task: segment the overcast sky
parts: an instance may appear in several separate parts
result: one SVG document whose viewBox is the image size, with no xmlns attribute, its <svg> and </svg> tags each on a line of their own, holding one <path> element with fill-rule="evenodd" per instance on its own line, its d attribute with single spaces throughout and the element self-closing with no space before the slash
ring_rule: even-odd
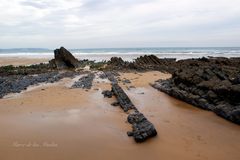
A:
<svg viewBox="0 0 240 160">
<path fill-rule="evenodd" d="M 0 0 L 0 48 L 36 47 L 47 48 L 55 48 L 60 46 L 64 46 L 68 48 L 89 48 L 134 47 L 176 47 L 183 46 L 187 47 L 200 46 L 240 46 L 240 0 Z"/>
</svg>

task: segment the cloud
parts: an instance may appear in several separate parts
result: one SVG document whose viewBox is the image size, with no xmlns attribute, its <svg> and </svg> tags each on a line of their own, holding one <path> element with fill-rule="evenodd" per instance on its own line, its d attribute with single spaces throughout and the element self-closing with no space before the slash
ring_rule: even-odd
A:
<svg viewBox="0 0 240 160">
<path fill-rule="evenodd" d="M 152 0 L 57 0 L 0 0 L 0 8 L 1 12 L 0 17 L 0 48 L 17 47 L 45 47 L 54 48 L 63 45 L 70 48 L 111 47 L 128 47 L 165 46 L 215 46 L 230 45 L 234 46 L 239 45 L 240 39 L 240 0 L 235 0 L 230 2 L 226 0 Z"/>
<path fill-rule="evenodd" d="M 20 3 L 24 6 L 28 6 L 33 7 L 39 9 L 41 9 L 48 8 L 48 4 L 43 1 L 23 1 Z"/>
</svg>

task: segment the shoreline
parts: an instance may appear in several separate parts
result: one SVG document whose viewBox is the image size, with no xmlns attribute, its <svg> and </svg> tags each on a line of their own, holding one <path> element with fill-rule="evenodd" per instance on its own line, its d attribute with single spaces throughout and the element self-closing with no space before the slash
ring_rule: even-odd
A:
<svg viewBox="0 0 240 160">
<path fill-rule="evenodd" d="M 110 82 L 99 79 L 94 80 L 92 89 L 86 91 L 83 89 L 69 89 L 69 85 L 72 84 L 72 80 L 68 78 L 61 80 L 55 84 L 37 87 L 18 94 L 20 96 L 0 99 L 0 109 L 1 117 L 0 125 L 2 132 L 0 138 L 5 140 L 0 145 L 1 150 L 3 151 L 0 155 L 5 159 L 12 159 L 16 158 L 21 159 L 31 158 L 40 159 L 65 159 L 68 157 L 77 158 L 81 157 L 85 159 L 95 159 L 100 156 L 106 159 L 147 159 L 145 158 L 157 159 L 162 158 L 166 160 L 175 159 L 182 159 L 186 160 L 195 159 L 238 159 L 240 156 L 238 143 L 240 130 L 239 126 L 226 121 L 210 112 L 195 108 L 190 105 L 170 97 L 152 88 L 149 84 L 160 77 L 164 79 L 169 78 L 170 75 L 156 72 L 134 73 L 120 73 L 120 77 L 131 80 L 131 84 L 120 84 L 129 96 L 138 109 L 154 124 L 160 135 L 142 144 L 138 145 L 130 138 L 126 136 L 126 132 L 130 129 L 130 125 L 124 122 L 127 116 L 120 108 L 111 106 L 110 103 L 116 98 L 104 99 L 101 91 L 110 88 Z M 128 90 L 128 85 L 133 85 L 137 88 Z M 18 150 L 18 156 L 7 153 L 14 153 Z M 35 143 L 41 147 L 33 147 Z M 31 147 L 23 147 L 26 143 Z M 44 143 L 48 144 L 48 147 L 44 147 Z"/>
<path fill-rule="evenodd" d="M 141 56 L 148 55 L 156 55 L 158 58 L 163 59 L 175 58 L 177 61 L 181 60 L 185 60 L 194 58 L 195 59 L 205 57 L 212 57 L 219 58 L 217 57 L 228 58 L 236 58 L 240 56 L 237 54 L 230 55 L 218 54 L 213 54 L 203 53 L 199 55 L 197 54 L 185 54 L 181 53 L 177 54 L 177 53 L 170 55 L 172 56 L 167 55 L 170 53 L 147 53 L 149 54 L 144 53 L 138 54 L 140 53 L 133 53 L 135 54 L 129 53 L 120 53 L 110 54 L 112 53 L 106 54 L 98 53 L 90 54 L 84 53 L 86 54 L 75 54 L 77 53 L 73 54 L 76 58 L 80 60 L 87 59 L 91 61 L 99 62 L 104 61 L 108 61 L 113 57 L 121 57 L 124 61 L 128 61 L 131 62 L 135 59 Z M 50 53 L 46 55 L 16 55 L 0 54 L 0 66 L 9 65 L 19 66 L 20 65 L 27 65 L 39 63 L 46 63 L 50 60 L 54 58 L 54 56 Z M 15 60 L 18 59 L 18 61 Z M 28 60 L 28 62 L 25 61 Z"/>
<path fill-rule="evenodd" d="M 11 65 L 16 66 L 25 65 L 29 65 L 42 63 L 46 63 L 52 58 L 48 57 L 50 58 L 42 58 L 38 57 L 40 58 L 23 57 L 19 57 L 15 56 L 17 57 L 0 57 L 0 66 L 4 66 Z"/>
<path fill-rule="evenodd" d="M 189 69 L 195 67 L 190 64 L 207 64 L 206 59 L 184 60 L 176 62 L 172 59 L 159 59 L 153 56 L 138 57 L 134 62 L 126 62 L 119 58 L 113 58 L 105 63 L 99 63 L 87 61 L 80 61 L 80 67 L 76 69 L 55 69 L 49 64 L 4 68 L 1 72 L 0 85 L 5 88 L 11 87 L 5 91 L 21 92 L 12 94 L 7 94 L 0 99 L 0 126 L 2 130 L 0 148 L 3 152 L 0 155 L 4 159 L 52 159 L 81 158 L 93 160 L 102 157 L 106 159 L 166 159 L 180 159 L 188 160 L 197 159 L 201 160 L 226 159 L 234 160 L 240 158 L 239 149 L 240 126 L 220 117 L 211 112 L 198 108 L 169 96 L 155 89 L 151 85 L 175 79 L 181 76 L 181 67 L 188 67 L 183 70 L 190 74 Z M 110 105 L 116 101 L 116 97 L 104 98 L 101 92 L 105 90 L 111 90 L 110 78 L 103 74 L 107 73 L 116 78 L 118 83 L 126 93 L 136 107 L 156 128 L 158 135 L 140 144 L 135 143 L 133 139 L 127 136 L 127 131 L 131 131 L 131 126 L 126 120 L 129 113 L 124 113 L 119 107 Z M 211 64 L 216 64 L 222 66 L 223 70 L 228 66 L 235 67 L 236 63 L 226 63 L 230 59 L 220 58 L 210 58 Z M 36 63 L 36 60 L 22 59 L 22 64 Z M 12 59 L 13 63 L 18 64 L 20 59 Z M 93 73 L 95 78 L 85 78 Z M 50 63 L 57 65 L 57 58 Z M 46 59 L 38 59 L 40 63 Z M 233 76 L 235 71 L 230 70 Z M 179 87 L 177 82 L 174 87 Z M 19 152 L 17 156 L 13 153 Z M 237 64 L 239 59 L 235 59 Z"/>
</svg>

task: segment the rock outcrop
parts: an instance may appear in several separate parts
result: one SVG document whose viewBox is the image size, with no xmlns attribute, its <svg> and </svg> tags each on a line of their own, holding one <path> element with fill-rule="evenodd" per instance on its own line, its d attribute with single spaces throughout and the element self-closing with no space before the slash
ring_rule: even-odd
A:
<svg viewBox="0 0 240 160">
<path fill-rule="evenodd" d="M 118 102 L 123 110 L 125 111 L 123 112 L 126 112 L 132 109 L 136 109 L 134 105 L 133 104 L 130 99 L 123 90 L 117 83 L 113 83 L 112 86 L 112 91 L 116 97 Z"/>
<path fill-rule="evenodd" d="M 154 55 L 145 55 L 139 57 L 133 61 L 131 62 L 123 61 L 123 59 L 119 57 L 112 57 L 108 63 L 108 68 L 114 69 L 117 70 L 124 70 L 122 69 L 129 70 L 127 69 L 143 71 L 146 70 L 156 70 L 172 72 L 174 69 L 173 65 L 176 61 L 176 59 L 172 58 L 167 58 L 161 59 Z"/>
<path fill-rule="evenodd" d="M 186 60 L 180 61 L 175 64 L 176 70 L 173 74 L 171 79 L 165 80 L 160 80 L 155 82 L 152 86 L 170 95 L 200 108 L 213 111 L 218 115 L 222 117 L 235 123 L 240 124 L 240 84 L 239 80 L 240 70 L 240 59 L 236 58 L 227 59 L 227 58 L 203 58 L 199 59 Z"/>
<path fill-rule="evenodd" d="M 146 140 L 151 137 L 153 137 L 157 135 L 157 132 L 153 124 L 141 113 L 138 110 L 134 105 L 130 99 L 124 91 L 118 84 L 117 81 L 114 76 L 113 73 L 109 72 L 106 72 L 108 73 L 103 76 L 110 79 L 109 80 L 112 82 L 112 90 L 110 91 L 106 90 L 101 93 L 106 97 L 111 98 L 113 94 L 117 98 L 117 102 L 112 103 L 111 105 L 116 106 L 120 106 L 123 110 L 125 112 L 131 112 L 128 116 L 128 121 L 132 126 L 132 131 L 127 132 L 128 136 L 133 136 L 136 142 L 142 142 Z"/>
<path fill-rule="evenodd" d="M 147 119 L 143 114 L 137 111 L 135 111 L 135 113 L 129 115 L 128 117 L 128 121 L 131 125 L 132 123 L 132 131 L 127 132 L 128 136 L 133 136 L 136 142 L 142 142 L 146 140 L 148 138 L 153 137 L 157 135 L 157 132 L 153 124 L 149 121 Z"/>
<path fill-rule="evenodd" d="M 113 57 L 109 60 L 111 61 L 108 61 L 108 65 L 117 66 L 122 67 L 120 66 L 124 66 L 129 62 L 124 62 L 122 58 L 120 57 Z"/>
<path fill-rule="evenodd" d="M 105 96 L 103 97 L 112 98 L 113 94 L 112 91 L 107 90 L 103 90 L 105 91 L 102 91 L 102 94 Z"/>
<path fill-rule="evenodd" d="M 58 81 L 66 77 L 73 77 L 76 75 L 78 75 L 82 73 L 72 72 L 64 72 L 60 73 L 56 71 L 53 72 L 41 73 L 42 74 L 34 75 L 15 75 L 0 77 L 0 98 L 1 98 L 10 93 L 19 93 L 23 90 L 26 90 L 28 86 L 35 85 L 41 83 L 53 83 Z"/>
<path fill-rule="evenodd" d="M 54 68 L 61 69 L 78 68 L 80 66 L 80 62 L 66 49 L 63 47 L 62 47 L 59 49 L 54 50 L 54 59 L 53 59 L 49 62 L 52 67 Z"/>
<path fill-rule="evenodd" d="M 78 88 L 87 89 L 91 89 L 93 81 L 95 77 L 95 74 L 93 73 L 91 73 L 87 75 L 82 77 L 77 81 L 73 84 L 71 88 Z"/>
</svg>

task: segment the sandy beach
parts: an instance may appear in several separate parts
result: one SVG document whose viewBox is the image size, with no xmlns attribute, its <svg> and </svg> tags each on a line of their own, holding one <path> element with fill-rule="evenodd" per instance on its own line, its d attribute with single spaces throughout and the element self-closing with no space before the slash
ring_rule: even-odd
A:
<svg viewBox="0 0 240 160">
<path fill-rule="evenodd" d="M 0 7 L 0 118 L 0 160 L 240 160 L 240 10 L 240 0 L 231 1 L 227 0 L 169 0 L 47 0 L 1 0 Z"/>
<path fill-rule="evenodd" d="M 16 57 L 0 57 L 0 66 L 13 65 L 13 66 L 28 65 L 42 63 L 48 62 L 51 58 L 36 58 L 28 57 L 30 58 L 24 57 L 14 56 Z"/>
<path fill-rule="evenodd" d="M 9 94 L 0 100 L 0 126 L 1 130 L 0 141 L 0 159 L 9 160 L 16 159 L 20 160 L 29 159 L 44 160 L 63 159 L 82 159 L 86 160 L 103 159 L 137 159 L 141 160 L 148 159 L 159 159 L 170 160 L 174 159 L 187 160 L 226 160 L 224 159 L 235 160 L 240 159 L 240 128 L 239 126 L 217 116 L 211 112 L 199 109 L 169 96 L 153 88 L 148 84 L 160 79 L 165 79 L 171 77 L 171 74 L 166 74 L 156 71 L 139 73 L 120 73 L 122 79 L 125 78 L 131 80 L 132 84 L 119 83 L 135 105 L 154 125 L 158 132 L 157 136 L 141 144 L 135 143 L 133 139 L 127 136 L 126 132 L 131 130 L 131 126 L 126 122 L 127 116 L 119 107 L 114 107 L 110 105 L 116 98 L 111 99 L 103 98 L 102 91 L 111 88 L 110 82 L 96 77 L 90 90 L 78 89 L 69 89 L 75 79 L 65 78 L 58 82 L 53 84 L 42 84 L 30 87 L 25 91 L 15 94 Z M 40 59 L 17 60 L 11 59 L 7 62 L 1 58 L 1 66 L 3 63 L 16 65 L 43 62 L 46 60 Z M 131 85 L 137 87 L 129 89 Z"/>
</svg>

